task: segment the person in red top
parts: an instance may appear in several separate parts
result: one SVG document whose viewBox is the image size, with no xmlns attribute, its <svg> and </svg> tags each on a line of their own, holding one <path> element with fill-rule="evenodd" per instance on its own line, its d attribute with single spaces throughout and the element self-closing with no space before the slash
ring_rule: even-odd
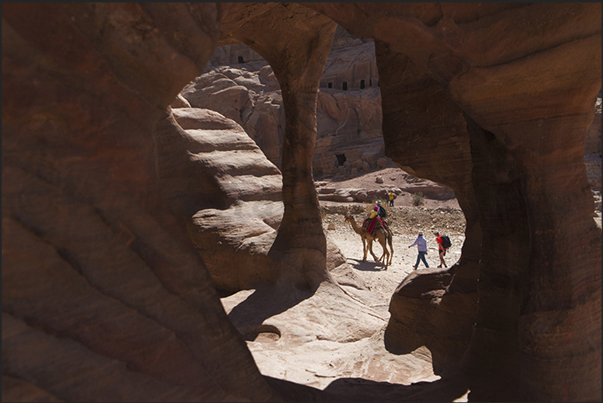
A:
<svg viewBox="0 0 603 403">
<path fill-rule="evenodd" d="M 438 245 L 440 262 L 440 263 L 441 264 L 436 267 L 441 269 L 442 265 L 447 268 L 447 266 L 444 260 L 444 257 L 446 253 L 446 249 L 442 247 L 442 239 L 438 231 L 435 231 L 434 234 L 436 237 L 436 241 Z"/>
</svg>

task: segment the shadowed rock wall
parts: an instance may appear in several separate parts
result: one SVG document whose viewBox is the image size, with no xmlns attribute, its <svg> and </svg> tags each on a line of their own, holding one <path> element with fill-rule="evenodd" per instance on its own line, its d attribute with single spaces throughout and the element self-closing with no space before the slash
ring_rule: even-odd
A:
<svg viewBox="0 0 603 403">
<path fill-rule="evenodd" d="M 414 273 L 402 283 L 392 297 L 390 308 L 392 314 L 386 335 L 389 350 L 407 351 L 418 343 L 425 343 L 433 353 L 434 370 L 438 373 L 461 359 L 469 343 L 477 305 L 477 283 L 480 271 L 481 233 L 473 187 L 471 180 L 472 163 L 466 122 L 461 109 L 444 89 L 425 72 L 420 70 L 407 56 L 391 51 L 390 46 L 377 40 L 376 44 L 377 62 L 380 68 L 384 120 L 387 124 L 384 134 L 388 155 L 405 170 L 419 177 L 425 177 L 446 185 L 453 189 L 466 220 L 465 240 L 463 244 L 461 258 L 457 264 L 448 269 L 422 274 Z M 446 329 L 446 337 L 442 337 L 442 329 Z"/>
<path fill-rule="evenodd" d="M 452 4 L 410 3 L 405 5 L 360 3 L 353 6 L 314 3 L 310 6 L 325 13 L 354 35 L 373 38 L 383 43 L 389 53 L 404 55 L 433 81 L 437 82 L 466 115 L 472 164 L 471 174 L 481 231 L 481 264 L 476 325 L 464 363 L 472 377 L 470 398 L 488 400 L 494 397 L 512 400 L 599 399 L 601 395 L 601 350 L 589 341 L 600 343 L 601 259 L 601 234 L 592 219 L 593 198 L 586 180 L 583 158 L 585 133 L 592 119 L 594 99 L 601 82 L 601 6 L 593 4 Z M 384 112 L 383 131 L 387 150 L 399 141 L 398 116 L 387 116 L 388 96 L 400 96 L 396 89 L 383 86 L 386 73 L 380 70 L 383 62 L 378 59 Z M 428 169 L 421 176 L 436 180 L 438 170 Z M 405 166 L 408 157 L 405 153 L 404 159 L 392 155 L 393 161 Z M 413 163 L 418 169 L 426 164 L 419 156 Z M 430 84 L 425 79 L 416 89 L 423 89 Z M 552 347 L 561 341 L 564 351 Z M 449 164 L 449 158 L 442 159 L 438 165 Z M 546 385 L 544 379 L 558 380 Z M 422 116 L 431 116 L 428 108 Z"/>
<path fill-rule="evenodd" d="M 156 121 L 183 86 L 201 72 L 218 38 L 215 4 L 57 3 L 35 4 L 2 3 L 2 106 L 3 155 L 2 206 L 3 215 L 2 296 L 2 356 L 3 400 L 31 400 L 45 391 L 44 400 L 53 397 L 65 401 L 202 401 L 281 400 L 263 380 L 242 338 L 227 319 L 206 268 L 160 192 L 151 133 Z"/>
<path fill-rule="evenodd" d="M 184 85 L 202 72 L 216 45 L 244 42 L 270 63 L 282 89 L 287 122 L 282 157 L 284 215 L 269 256 L 278 262 L 279 281 L 310 289 L 328 279 L 325 241 L 311 171 L 316 135 L 316 92 L 337 22 L 354 35 L 374 39 L 381 50 L 378 57 L 383 101 L 383 131 L 387 153 L 396 163 L 461 192 L 462 208 L 472 225 L 455 278 L 446 272 L 428 288 L 443 290 L 441 304 L 465 294 L 469 312 L 479 253 L 478 305 L 468 347 L 460 361 L 474 400 L 598 400 L 601 396 L 601 234 L 592 220 L 593 203 L 584 168 L 585 133 L 593 118 L 594 97 L 601 86 L 601 4 L 591 3 L 491 3 L 487 4 L 421 3 L 218 3 L 57 3 L 35 4 L 2 3 L 3 248 L 2 293 L 3 399 L 114 400 L 284 400 L 261 376 L 243 340 L 225 316 L 206 267 L 163 195 L 157 170 L 153 128 Z M 436 346 L 444 368 L 457 362 L 467 324 L 453 330 L 454 353 L 446 357 Z M 438 158 L 420 150 L 419 136 L 448 152 Z M 454 303 L 435 315 L 431 323 L 446 323 Z M 436 93 L 442 94 L 441 115 L 429 105 Z M 416 122 L 403 116 L 401 106 L 416 109 Z M 413 299 L 412 289 L 404 285 L 397 296 Z M 400 132 L 400 124 L 414 135 Z"/>
</svg>

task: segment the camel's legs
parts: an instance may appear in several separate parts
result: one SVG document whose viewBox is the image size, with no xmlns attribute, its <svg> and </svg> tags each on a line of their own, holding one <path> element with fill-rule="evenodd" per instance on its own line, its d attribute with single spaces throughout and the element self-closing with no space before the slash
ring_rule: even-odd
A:
<svg viewBox="0 0 603 403">
<path fill-rule="evenodd" d="M 367 252 L 368 252 L 366 243 L 367 243 L 364 237 L 361 237 L 363 245 L 363 262 L 366 261 L 367 256 Z"/>
<path fill-rule="evenodd" d="M 387 266 L 388 261 L 387 260 L 387 256 L 389 256 L 389 251 L 387 250 L 386 243 L 387 236 L 384 232 L 380 231 L 378 231 L 376 235 L 376 239 L 382 247 L 383 251 L 382 255 L 381 256 L 377 261 L 382 262 Z M 384 259 L 385 256 L 385 261 Z"/>
<path fill-rule="evenodd" d="M 387 248 L 387 240 L 386 242 L 387 237 L 386 233 L 380 233 L 378 237 L 378 240 L 383 249 L 383 253 L 381 257 L 380 256 L 380 261 L 382 261 L 386 269 L 389 263 L 389 258 L 390 254 L 388 249 Z"/>
<path fill-rule="evenodd" d="M 375 261 L 379 261 L 375 254 L 374 253 L 372 247 L 373 239 L 371 238 L 369 238 L 367 239 L 368 243 L 368 249 L 373 257 Z"/>
</svg>

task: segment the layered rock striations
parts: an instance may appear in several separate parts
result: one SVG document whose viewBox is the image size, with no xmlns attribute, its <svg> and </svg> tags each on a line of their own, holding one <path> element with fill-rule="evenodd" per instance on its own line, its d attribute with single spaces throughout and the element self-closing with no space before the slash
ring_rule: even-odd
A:
<svg viewBox="0 0 603 403">
<path fill-rule="evenodd" d="M 338 23 L 354 36 L 375 39 L 382 104 L 385 153 L 400 167 L 453 188 L 467 217 L 468 229 L 460 266 L 446 272 L 404 281 L 393 299 L 391 312 L 414 332 L 406 341 L 394 336 L 395 347 L 426 341 L 434 349 L 434 365 L 441 365 L 444 381 L 456 376 L 471 400 L 544 401 L 595 401 L 601 398 L 601 232 L 592 219 L 594 204 L 584 165 L 586 133 L 593 120 L 593 105 L 601 84 L 601 5 L 596 3 L 303 3 L 2 3 L 2 45 L 3 213 L 2 325 L 3 400 L 124 400 L 272 401 L 295 400 L 300 388 L 276 386 L 261 375 L 244 341 L 223 310 L 208 269 L 187 232 L 186 215 L 200 211 L 206 191 L 221 210 L 255 194 L 240 192 L 219 179 L 220 171 L 199 180 L 198 187 L 177 179 L 193 168 L 187 161 L 160 161 L 164 150 L 203 158 L 194 147 L 206 147 L 214 138 L 192 141 L 179 130 L 169 145 L 152 134 L 181 89 L 202 73 L 216 46 L 245 43 L 269 62 L 281 87 L 285 120 L 281 157 L 283 217 L 267 257 L 276 261 L 281 282 L 308 293 L 330 283 L 326 244 L 311 167 L 317 145 L 317 99 L 321 78 Z M 245 110 L 246 99 L 234 76 L 227 77 L 238 85 L 221 88 Z M 425 312 L 425 322 L 399 311 L 405 305 Z M 309 401 L 327 398 L 317 390 L 304 389 Z M 441 310 L 428 308 L 421 298 L 440 304 Z M 238 163 L 223 172 L 232 176 Z M 450 329 L 455 314 L 462 319 Z M 262 162 L 266 173 L 275 168 Z"/>
<path fill-rule="evenodd" d="M 273 164 L 280 166 L 282 157 L 281 152 L 284 135 L 285 120 L 282 97 L 279 84 L 270 66 L 266 64 L 256 71 L 250 71 L 227 66 L 218 67 L 198 77 L 190 83 L 182 90 L 180 95 L 193 107 L 211 109 L 240 124 Z"/>
<path fill-rule="evenodd" d="M 259 284 L 275 282 L 274 262 L 267 258 L 267 253 L 274 240 L 276 230 L 280 223 L 283 211 L 281 191 L 282 179 L 279 169 L 268 161 L 259 148 L 237 123 L 211 110 L 195 108 L 182 108 L 174 110 L 157 124 L 154 135 L 157 146 L 158 171 L 162 189 L 173 211 L 186 225 L 188 234 L 204 261 L 217 289 L 232 292 L 253 287 Z"/>
<path fill-rule="evenodd" d="M 373 38 L 382 43 L 386 52 L 408 58 L 429 79 L 414 88 L 420 92 L 432 81 L 439 83 L 455 104 L 462 109 L 466 120 L 472 167 L 470 171 L 481 234 L 479 300 L 474 330 L 463 362 L 469 375 L 473 399 L 491 399 L 494 395 L 508 400 L 599 399 L 601 394 L 599 348 L 593 348 L 589 340 L 600 340 L 600 289 L 601 235 L 592 218 L 593 198 L 586 177 L 583 157 L 585 133 L 591 123 L 595 96 L 600 87 L 601 5 L 521 5 L 517 4 L 463 5 L 410 4 L 405 6 L 385 5 L 362 5 L 355 8 L 315 3 L 310 6 L 328 15 L 354 35 Z M 396 116 L 387 117 L 386 105 L 393 105 L 387 98 L 382 65 L 378 57 L 384 110 L 384 135 L 386 146 L 400 141 Z M 424 176 L 431 179 L 440 174 L 429 169 Z M 544 379 L 565 379 L 565 383 L 545 383 Z M 393 87 L 390 95 L 397 98 L 401 94 Z M 563 353 L 555 347 L 564 339 Z M 419 157 L 415 164 L 424 165 Z"/>
<path fill-rule="evenodd" d="M 338 26 L 319 86 L 317 112 L 317 128 L 318 134 L 312 163 L 314 177 L 334 176 L 340 179 L 354 177 L 379 168 L 377 161 L 385 155 L 381 131 L 381 106 L 375 55 L 373 41 L 354 37 Z M 204 74 L 187 85 L 181 93 L 191 106 L 212 109 L 234 120 L 242 126 L 275 165 L 281 166 L 281 150 L 284 138 L 285 122 L 283 102 L 279 84 L 270 65 L 257 53 L 245 45 L 239 44 L 219 47 L 214 53 Z"/>
<path fill-rule="evenodd" d="M 2 118 L 2 215 L 3 248 L 2 263 L 2 360 L 3 400 L 55 399 L 65 401 L 165 401 L 282 400 L 261 376 L 245 343 L 225 314 L 205 265 L 164 198 L 156 169 L 153 128 L 182 87 L 202 71 L 219 37 L 215 4 L 58 3 L 34 4 L 2 3 Z"/>
<path fill-rule="evenodd" d="M 212 110 L 197 108 L 179 108 L 166 111 L 166 116 L 157 123 L 154 133 L 156 147 L 158 175 L 163 193 L 173 212 L 185 225 L 189 236 L 204 262 L 216 288 L 223 293 L 232 293 L 242 290 L 277 284 L 282 274 L 277 270 L 278 262 L 268 256 L 281 222 L 284 209 L 282 199 L 282 176 L 280 170 L 269 161 L 257 145 L 237 123 Z M 337 247 L 327 240 L 327 271 L 345 271 L 347 266 Z"/>
</svg>

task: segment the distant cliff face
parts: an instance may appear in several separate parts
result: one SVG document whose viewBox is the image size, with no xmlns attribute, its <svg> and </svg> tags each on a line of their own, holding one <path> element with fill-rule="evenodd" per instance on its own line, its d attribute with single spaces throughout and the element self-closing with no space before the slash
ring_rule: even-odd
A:
<svg viewBox="0 0 603 403">
<path fill-rule="evenodd" d="M 374 45 L 374 40 L 355 38 L 339 26 L 336 31 L 331 50 L 320 82 L 317 110 L 317 136 L 313 161 L 314 176 L 318 178 L 326 177 L 349 178 L 378 169 L 377 161 L 385 156 L 381 128 L 381 103 Z M 279 84 L 269 64 L 259 55 L 244 44 L 217 47 L 204 73 L 187 85 L 180 94 L 193 106 L 214 110 L 238 122 L 256 142 L 271 162 L 280 167 L 282 142 L 284 137 L 285 118 Z M 187 105 L 175 103 L 171 107 L 182 107 Z M 394 166 L 388 159 L 387 166 Z"/>
</svg>

